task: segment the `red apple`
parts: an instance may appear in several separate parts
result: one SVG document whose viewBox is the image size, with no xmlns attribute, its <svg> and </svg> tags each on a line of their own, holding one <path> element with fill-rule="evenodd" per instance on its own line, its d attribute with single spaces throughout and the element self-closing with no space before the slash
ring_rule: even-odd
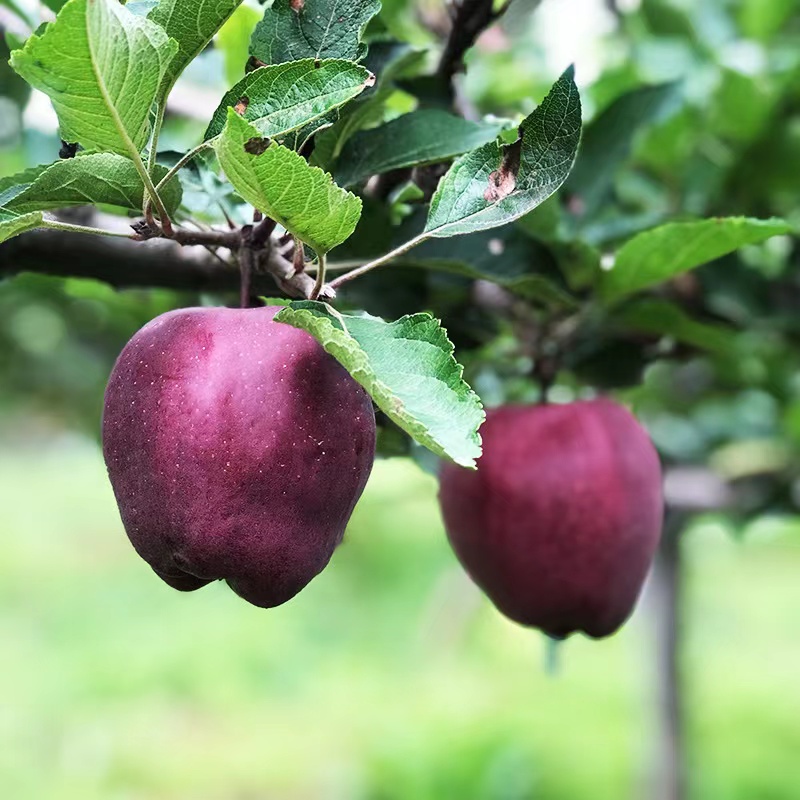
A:
<svg viewBox="0 0 800 800">
<path fill-rule="evenodd" d="M 558 639 L 580 630 L 597 639 L 614 633 L 632 612 L 653 559 L 660 536 L 663 510 L 661 471 L 658 456 L 645 431 L 625 408 L 607 399 L 561 405 L 509 406 L 490 411 L 481 430 L 484 449 L 475 471 L 448 463 L 442 468 L 439 498 L 448 535 L 460 562 L 503 614 L 524 625 L 535 627 Z"/>
<path fill-rule="evenodd" d="M 371 401 L 362 388 L 308 333 L 272 320 L 278 309 L 189 308 L 164 314 L 141 329 L 122 350 L 107 387 L 103 423 L 103 451 L 125 529 L 136 550 L 168 585 L 189 592 L 217 579 L 225 579 L 234 591 L 256 606 L 273 607 L 290 599 L 324 568 L 342 537 L 355 504 L 363 490 L 374 460 L 375 422 Z"/>
</svg>

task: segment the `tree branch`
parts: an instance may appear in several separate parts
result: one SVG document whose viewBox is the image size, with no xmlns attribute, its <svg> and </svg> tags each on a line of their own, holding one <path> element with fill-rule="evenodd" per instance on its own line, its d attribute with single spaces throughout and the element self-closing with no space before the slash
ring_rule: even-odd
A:
<svg viewBox="0 0 800 800">
<path fill-rule="evenodd" d="M 22 234 L 0 245 L 0 279 L 27 272 L 58 276 L 96 279 L 117 287 L 153 287 L 192 291 L 234 291 L 241 288 L 242 275 L 235 264 L 227 262 L 223 256 L 228 251 L 242 254 L 243 244 L 249 252 L 244 258 L 252 267 L 248 294 L 287 295 L 293 298 L 310 299 L 315 288 L 315 281 L 310 275 L 296 271 L 291 259 L 284 254 L 277 239 L 270 236 L 269 225 L 248 226 L 247 242 L 243 242 L 243 230 L 208 230 L 176 229 L 171 240 L 163 239 L 159 227 L 140 222 L 134 225 L 133 238 L 111 238 L 53 229 L 39 229 Z M 127 220 L 81 208 L 69 210 L 65 217 L 83 222 L 100 220 L 117 237 L 127 228 Z M 332 299 L 336 292 L 326 284 L 320 293 L 320 299 Z"/>
<path fill-rule="evenodd" d="M 0 278 L 8 277 L 25 272 L 65 277 L 90 278 L 106 282 L 116 287 L 154 287 L 193 291 L 236 291 L 239 285 L 239 271 L 233 266 L 228 267 L 203 249 L 182 247 L 175 242 L 158 239 L 146 242 L 139 242 L 43 229 L 25 233 L 0 245 Z M 258 277 L 258 289 L 265 292 L 274 291 L 274 282 L 265 275 Z"/>
<path fill-rule="evenodd" d="M 450 91 L 453 92 L 452 81 L 455 75 L 464 70 L 463 56 L 470 49 L 482 32 L 492 24 L 504 11 L 508 4 L 504 4 L 500 11 L 493 11 L 493 0 L 453 0 L 451 6 L 452 25 L 438 65 L 437 75 L 450 86 Z"/>
<path fill-rule="evenodd" d="M 240 273 L 234 264 L 229 265 L 198 247 L 182 247 L 178 242 L 159 239 L 143 242 L 42 229 L 20 235 L 0 245 L 0 279 L 27 272 L 64 277 L 90 278 L 102 281 L 118 288 L 147 287 L 190 291 L 237 292 L 240 288 Z M 275 246 L 259 253 L 258 266 L 252 277 L 252 294 L 273 295 L 284 293 L 291 297 L 310 297 L 315 282 L 308 274 L 295 275 L 291 261 L 282 257 Z M 335 296 L 326 287 L 325 298 Z"/>
</svg>

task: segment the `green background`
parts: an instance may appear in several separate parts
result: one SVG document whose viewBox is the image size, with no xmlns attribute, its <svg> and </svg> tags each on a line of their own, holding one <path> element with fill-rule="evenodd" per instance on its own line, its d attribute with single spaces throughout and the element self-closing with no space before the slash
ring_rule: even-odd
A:
<svg viewBox="0 0 800 800">
<path fill-rule="evenodd" d="M 0 780 L 4 796 L 18 800 L 235 800 L 335 798 L 351 800 L 548 800 L 646 798 L 654 728 L 655 646 L 647 599 L 621 634 L 602 643 L 573 638 L 560 648 L 555 674 L 547 674 L 545 639 L 503 620 L 463 577 L 445 539 L 435 501 L 435 481 L 406 460 L 379 461 L 343 544 L 327 570 L 288 605 L 266 612 L 242 602 L 220 583 L 186 595 L 167 588 L 134 554 L 122 530 L 97 447 L 67 436 L 5 451 L 0 459 L 0 642 Z M 800 540 L 797 525 L 759 522 L 740 542 L 720 522 L 708 519 L 687 537 L 686 657 L 684 664 L 692 795 L 705 800 L 792 800 L 800 783 L 800 694 L 796 678 L 800 672 Z"/>
</svg>

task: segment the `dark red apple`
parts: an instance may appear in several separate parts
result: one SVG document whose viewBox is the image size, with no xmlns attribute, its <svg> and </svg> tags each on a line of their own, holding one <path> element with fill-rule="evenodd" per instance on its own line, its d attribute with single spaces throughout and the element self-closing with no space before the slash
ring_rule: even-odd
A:
<svg viewBox="0 0 800 800">
<path fill-rule="evenodd" d="M 596 638 L 612 635 L 632 612 L 653 559 L 660 536 L 663 510 L 661 471 L 658 456 L 645 431 L 625 408 L 607 399 L 559 405 L 509 406 L 490 411 L 481 430 L 484 449 L 475 471 L 447 463 L 441 471 L 440 501 L 448 536 L 462 565 L 503 614 L 524 625 L 538 628 L 554 638 L 563 638 L 578 630 Z"/>
<path fill-rule="evenodd" d="M 168 585 L 186 592 L 224 578 L 235 592 L 258 607 L 273 607 L 290 599 L 326 566 L 343 533 L 372 468 L 375 445 L 375 421 L 370 397 L 308 333 L 272 320 L 278 309 L 191 308 L 163 314 L 141 329 L 124 348 L 113 370 L 106 393 L 103 423 L 103 451 L 125 529 L 136 550 Z"/>
</svg>

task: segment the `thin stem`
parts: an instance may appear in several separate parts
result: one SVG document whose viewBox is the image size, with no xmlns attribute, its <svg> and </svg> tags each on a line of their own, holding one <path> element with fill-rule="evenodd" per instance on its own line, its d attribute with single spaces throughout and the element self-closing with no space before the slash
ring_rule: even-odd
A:
<svg viewBox="0 0 800 800">
<path fill-rule="evenodd" d="M 254 253 L 251 247 L 247 244 L 243 244 L 239 252 L 239 261 L 241 278 L 240 291 L 240 307 L 244 309 L 248 308 L 250 303 L 251 288 L 253 269 Z"/>
<path fill-rule="evenodd" d="M 202 142 L 185 154 L 179 160 L 165 175 L 159 182 L 155 189 L 161 190 L 180 170 L 201 152 L 206 149 L 213 147 L 213 139 Z"/>
<path fill-rule="evenodd" d="M 328 262 L 326 266 L 328 273 L 333 272 L 340 272 L 353 269 L 361 266 L 365 263 L 364 259 L 355 259 L 351 260 L 346 260 L 335 262 Z M 306 267 L 306 272 L 316 272 L 317 268 L 315 264 L 311 264 Z"/>
<path fill-rule="evenodd" d="M 204 142 L 187 152 L 164 176 L 154 188 L 156 194 L 165 187 L 168 182 L 173 179 L 180 170 L 202 151 L 212 146 L 213 139 Z M 147 218 L 151 202 L 152 193 L 146 200 L 144 207 L 144 214 Z M 154 201 L 158 209 L 158 202 Z M 159 207 L 159 215 L 161 211 Z"/>
<path fill-rule="evenodd" d="M 231 267 L 231 264 L 219 255 L 217 251 L 212 245 L 204 244 L 203 247 L 216 259 L 222 264 L 226 267 Z"/>
<path fill-rule="evenodd" d="M 305 256 L 304 245 L 302 241 L 298 239 L 295 239 L 295 247 L 293 255 L 293 266 L 295 273 L 301 273 L 305 271 Z M 326 262 L 322 260 L 323 269 L 326 269 Z"/>
<path fill-rule="evenodd" d="M 326 254 L 318 254 L 318 267 L 316 281 L 310 297 L 311 300 L 317 300 L 325 282 L 326 272 Z"/>
<path fill-rule="evenodd" d="M 40 227 L 56 230 L 119 238 L 134 239 L 136 234 L 117 231 L 112 231 L 88 226 L 72 224 L 50 219 L 43 219 L 42 223 Z"/>
<path fill-rule="evenodd" d="M 558 673 L 560 669 L 560 662 L 561 648 L 563 640 L 553 638 L 546 635 L 545 652 L 545 671 L 548 676 L 555 677 Z"/>
<path fill-rule="evenodd" d="M 168 238 L 173 238 L 174 232 L 170 217 L 156 187 L 153 183 L 152 179 L 139 154 L 137 152 L 134 163 L 143 181 L 146 191 L 146 198 L 144 206 L 145 214 L 147 218 L 151 199 L 156 208 L 164 235 Z"/>
<path fill-rule="evenodd" d="M 345 273 L 330 283 L 331 288 L 335 290 L 350 281 L 388 262 L 411 249 L 425 240 L 430 237 L 428 233 L 423 232 L 417 236 L 381 257 L 360 267 Z"/>
<path fill-rule="evenodd" d="M 156 163 L 158 142 L 165 115 L 166 105 L 165 99 L 157 101 L 156 118 L 154 123 L 150 149 L 148 157 L 148 171 L 152 176 Z"/>
</svg>

